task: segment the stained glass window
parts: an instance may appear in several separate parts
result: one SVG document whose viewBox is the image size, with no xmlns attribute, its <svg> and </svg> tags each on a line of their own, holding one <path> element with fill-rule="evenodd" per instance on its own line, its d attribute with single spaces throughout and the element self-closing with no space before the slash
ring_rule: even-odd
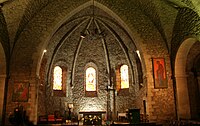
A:
<svg viewBox="0 0 200 126">
<path fill-rule="evenodd" d="M 96 70 L 92 67 L 90 67 L 86 69 L 86 91 L 96 91 Z"/>
<path fill-rule="evenodd" d="M 128 88 L 129 88 L 129 79 L 128 70 L 128 66 L 126 65 L 122 65 L 120 68 L 121 84 L 121 89 Z"/>
<path fill-rule="evenodd" d="M 54 66 L 53 80 L 53 90 L 62 90 L 62 68 L 58 66 L 56 66 L 55 68 Z"/>
</svg>

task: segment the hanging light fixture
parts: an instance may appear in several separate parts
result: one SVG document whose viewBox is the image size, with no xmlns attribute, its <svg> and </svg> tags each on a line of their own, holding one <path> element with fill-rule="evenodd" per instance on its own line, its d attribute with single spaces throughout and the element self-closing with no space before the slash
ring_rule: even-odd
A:
<svg viewBox="0 0 200 126">
<path fill-rule="evenodd" d="M 91 30 L 89 29 L 88 28 L 81 32 L 80 35 L 81 38 L 86 38 L 87 35 L 91 40 L 99 39 L 105 36 L 104 31 L 100 32 L 99 33 L 99 29 L 94 27 L 97 25 L 95 25 L 96 21 L 95 22 L 95 17 L 94 8 L 95 10 L 94 5 L 94 0 L 92 2 L 92 14 L 91 19 L 92 17 L 91 25 L 92 23 L 92 29 Z"/>
</svg>

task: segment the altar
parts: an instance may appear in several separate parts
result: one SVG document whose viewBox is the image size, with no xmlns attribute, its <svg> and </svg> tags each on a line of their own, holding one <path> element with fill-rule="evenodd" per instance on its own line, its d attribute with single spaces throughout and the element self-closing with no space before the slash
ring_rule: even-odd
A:
<svg viewBox="0 0 200 126">
<path fill-rule="evenodd" d="M 106 111 L 83 111 L 78 113 L 83 115 L 83 125 L 102 125 L 102 122 L 103 114 L 106 114 Z"/>
</svg>

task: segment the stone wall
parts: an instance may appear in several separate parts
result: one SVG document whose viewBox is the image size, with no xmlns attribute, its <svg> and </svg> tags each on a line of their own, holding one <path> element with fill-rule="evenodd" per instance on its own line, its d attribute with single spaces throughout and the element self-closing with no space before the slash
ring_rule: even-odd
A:
<svg viewBox="0 0 200 126">
<path fill-rule="evenodd" d="M 130 108 L 142 108 L 142 102 L 141 98 L 145 97 L 145 89 L 139 89 L 137 65 L 136 65 L 134 49 L 135 47 L 133 40 L 128 35 L 118 24 L 110 23 L 110 24 L 115 31 L 114 36 L 103 24 L 99 23 L 100 28 L 104 31 L 106 35 L 104 39 L 100 38 L 91 38 L 90 36 L 86 36 L 84 39 L 80 38 L 80 34 L 83 30 L 87 23 L 87 22 L 81 26 L 75 31 L 69 29 L 74 27 L 80 21 L 76 20 L 64 25 L 59 30 L 52 39 L 47 49 L 48 53 L 44 55 L 47 60 L 46 66 L 42 66 L 40 71 L 47 71 L 45 75 L 44 82 L 46 89 L 44 92 L 39 95 L 39 99 L 41 99 L 38 104 L 39 108 L 44 108 L 42 106 L 45 101 L 47 113 L 54 113 L 55 110 L 59 110 L 63 112 L 65 109 L 65 103 L 74 103 L 74 112 L 77 113 L 81 111 L 107 111 L 107 102 L 109 102 L 110 106 L 110 111 L 120 112 L 124 112 Z M 115 71 L 120 65 L 125 64 L 129 66 L 129 79 L 130 85 L 128 93 L 113 96 L 111 91 L 108 101 L 107 100 L 107 91 L 105 90 L 109 84 L 109 79 L 107 65 L 110 64 L 110 69 Z M 66 97 L 58 97 L 54 96 L 52 89 L 52 70 L 54 65 L 59 65 L 67 67 L 67 84 L 66 82 L 67 92 Z M 97 96 L 93 97 L 89 97 L 85 96 L 85 88 L 84 90 L 85 79 L 84 81 L 86 65 L 91 62 L 95 64 L 97 68 Z M 97 12 L 101 15 L 103 13 L 104 18 L 110 18 L 102 11 L 98 9 L 94 11 Z M 98 26 L 91 25 L 88 29 L 91 31 Z M 61 31 L 66 31 L 74 33 L 69 36 Z M 88 13 L 91 8 L 87 8 L 81 13 Z M 113 97 L 115 97 L 115 109 L 114 111 L 113 101 Z M 76 18 L 82 14 L 80 13 L 74 16 Z M 59 50 L 53 50 L 56 46 Z M 46 93 L 46 99 L 42 95 Z M 79 44 L 81 45 L 78 51 L 77 51 Z M 112 80 L 113 85 L 116 80 Z M 41 109 L 38 112 L 42 114 Z M 112 19 L 114 23 L 117 21 Z M 115 88 L 115 85 L 110 87 Z M 107 50 L 103 47 L 106 46 Z M 74 77 L 73 74 L 73 69 L 74 71 Z M 73 20 L 73 17 L 70 19 Z"/>
<path fill-rule="evenodd" d="M 84 7 L 87 5 L 79 6 L 87 1 L 85 0 L 80 2 L 68 1 L 45 2 L 38 7 L 34 7 L 36 10 L 31 10 L 33 8 L 29 8 L 25 11 L 24 20 L 16 19 L 17 21 L 12 21 L 12 16 L 6 17 L 10 31 L 13 35 L 11 38 L 13 41 L 11 45 L 15 45 L 11 62 L 11 72 L 14 74 L 9 84 L 8 108 L 7 113 L 8 113 L 17 105 L 11 101 L 12 87 L 12 83 L 15 80 L 31 81 L 31 86 L 30 99 L 27 103 L 23 103 L 32 113 L 32 119 L 37 116 L 36 112 L 32 112 L 33 108 L 38 106 L 38 115 L 42 115 L 48 113 L 52 113 L 56 110 L 65 110 L 65 103 L 74 102 L 76 111 L 82 110 L 85 107 L 79 105 L 90 102 L 100 104 L 100 106 L 94 106 L 94 104 L 88 103 L 89 108 L 95 107 L 101 110 L 106 110 L 106 92 L 104 89 L 107 84 L 108 78 L 106 68 L 105 51 L 102 45 L 102 41 L 98 40 L 92 41 L 86 38 L 82 41 L 83 45 L 81 47 L 74 64 L 74 55 L 79 41 L 81 40 L 77 37 L 86 25 L 86 23 L 75 31 L 72 31 L 73 26 L 80 24 L 81 19 L 70 22 L 70 21 L 85 13 L 91 14 L 92 10 Z M 112 29 L 112 35 L 109 30 L 104 30 L 107 34 L 106 39 L 109 55 L 110 68 L 115 69 L 119 65 L 123 64 L 128 64 L 130 69 L 130 94 L 126 96 L 116 96 L 116 111 L 123 112 L 128 108 L 140 108 L 143 113 L 143 108 L 142 101 L 147 99 L 147 107 L 150 120 L 162 120 L 174 117 L 175 113 L 173 88 L 171 78 L 170 61 L 163 29 L 161 28 L 162 24 L 159 18 L 153 19 L 158 16 L 154 8 L 148 15 L 147 10 L 156 7 L 151 3 L 143 9 L 141 5 L 134 1 L 127 2 L 100 0 L 98 6 L 103 8 L 94 11 L 105 17 L 104 20 Z M 164 89 L 154 89 L 151 57 L 164 57 L 166 60 L 166 66 L 169 77 L 168 88 Z M 84 96 L 84 69 L 86 64 L 91 61 L 97 65 L 98 71 L 98 97 L 89 98 Z M 52 69 L 55 64 L 59 64 L 65 66 L 67 69 L 67 92 L 66 97 L 57 97 L 53 96 L 52 87 Z M 139 48 L 142 55 L 141 59 L 144 75 L 144 87 L 140 88 L 139 87 L 135 57 L 135 50 Z M 36 78 L 31 77 L 38 73 L 35 72 L 38 67 L 39 60 L 42 50 L 45 46 L 48 52 L 44 56 L 47 60 L 41 67 L 40 71 L 44 72 L 40 76 L 41 83 L 39 83 Z M 11 28 L 12 24 L 18 26 L 20 23 L 18 31 Z M 36 105 L 37 96 L 35 97 L 37 90 L 38 83 L 39 85 L 38 102 Z M 71 10 L 73 13 L 80 11 L 80 13 L 70 18 L 71 14 Z M 72 67 L 75 63 L 74 71 L 74 77 L 72 80 Z M 125 52 L 119 42 L 120 40 L 125 46 Z M 111 8 L 106 10 L 108 14 L 102 11 L 106 7 Z M 105 28 L 101 22 L 99 26 Z M 19 12 L 23 11 L 23 5 Z M 80 7 L 75 11 L 73 11 L 76 7 Z M 15 32 L 16 34 L 16 40 L 14 40 Z M 37 9 L 40 12 L 36 14 Z M 69 35 L 73 33 L 73 37 Z M 152 20 L 156 21 L 156 25 L 153 21 Z M 86 9 L 83 11 L 80 9 Z M 27 5 L 32 5 L 31 3 Z"/>
<path fill-rule="evenodd" d="M 126 33 L 122 27 L 118 25 L 114 25 L 114 23 L 106 22 L 108 24 L 112 27 L 115 32 L 114 36 L 107 30 L 105 30 L 106 35 L 106 44 L 108 49 L 109 55 L 109 61 L 111 69 L 116 69 L 120 65 L 125 63 L 129 65 L 130 71 L 130 84 L 129 95 L 125 96 L 116 95 L 116 111 L 121 112 L 125 112 L 127 108 L 140 108 L 142 113 L 144 112 L 143 107 L 143 100 L 147 100 L 147 111 L 149 115 L 149 120 L 163 120 L 175 117 L 174 96 L 172 82 L 170 78 L 170 60 L 168 54 L 167 48 L 163 41 L 161 36 L 158 31 L 156 31 L 152 24 L 148 24 L 148 29 L 144 19 L 146 18 L 141 15 L 133 20 L 131 20 L 134 27 L 138 27 L 138 34 L 142 33 L 141 34 L 140 42 L 138 41 L 133 41 L 131 37 Z M 108 82 L 108 79 L 106 71 L 106 60 L 105 51 L 101 40 L 92 40 L 86 37 L 82 42 L 79 37 L 77 37 L 86 25 L 86 24 L 82 26 L 75 31 L 70 31 L 70 29 L 78 23 L 78 19 L 76 21 L 66 24 L 56 32 L 49 42 L 48 50 L 48 54 L 46 54 L 46 58 L 48 59 L 46 67 L 42 68 L 46 70 L 49 77 L 45 81 L 47 82 L 46 89 L 47 99 L 48 103 L 45 104 L 48 106 L 53 106 L 47 108 L 48 113 L 53 113 L 55 109 L 64 110 L 65 108 L 65 102 L 69 103 L 73 102 L 75 109 L 74 111 L 77 112 L 84 110 L 89 110 L 92 108 L 96 108 L 96 110 L 106 110 L 106 98 L 107 98 L 105 89 Z M 53 65 L 58 63 L 58 62 L 66 67 L 68 71 L 67 78 L 67 97 L 57 97 L 53 96 L 52 87 L 51 75 L 52 71 L 51 70 Z M 90 62 L 95 63 L 98 69 L 98 97 L 85 97 L 84 90 L 84 75 L 85 65 Z M 164 57 L 166 61 L 166 67 L 168 79 L 168 88 L 164 89 L 154 89 L 153 75 L 152 68 L 152 64 L 151 57 Z M 145 74 L 144 80 L 147 79 L 147 81 L 144 81 L 144 87 L 140 88 L 139 87 L 136 68 L 134 51 L 135 47 L 135 43 L 139 43 L 142 51 L 143 59 L 144 59 L 142 63 L 146 65 L 142 68 L 147 70 Z M 128 61 L 128 59 L 120 45 L 119 39 L 115 39 L 120 36 L 121 41 L 125 44 L 131 63 L 131 65 Z M 79 42 L 83 43 L 82 44 L 76 58 L 76 63 L 73 62 L 75 57 L 74 55 L 77 48 Z M 96 10 L 95 12 L 101 14 L 106 18 L 110 18 L 106 13 L 100 10 Z M 82 14 L 91 12 L 86 9 L 73 17 L 78 17 Z M 136 21 L 140 21 L 138 20 L 143 19 L 141 25 L 136 25 Z M 73 34 L 69 36 L 62 31 L 72 32 Z M 111 95 L 109 103 L 112 104 L 113 97 Z M 74 79 L 71 78 L 73 68 L 74 70 Z M 59 47 L 59 50 L 54 50 L 55 47 Z M 100 27 L 105 28 L 101 23 L 100 22 Z M 116 22 L 119 22 L 112 18 L 110 19 Z M 70 86 L 73 81 L 73 87 Z M 111 111 L 114 106 L 111 105 Z M 151 34 L 147 34 L 147 32 L 151 32 Z M 43 105 L 39 103 L 38 106 Z M 137 12 L 133 12 L 137 15 Z M 75 65 L 74 69 L 73 67 L 74 63 Z M 73 20 L 72 16 L 71 20 Z"/>
</svg>

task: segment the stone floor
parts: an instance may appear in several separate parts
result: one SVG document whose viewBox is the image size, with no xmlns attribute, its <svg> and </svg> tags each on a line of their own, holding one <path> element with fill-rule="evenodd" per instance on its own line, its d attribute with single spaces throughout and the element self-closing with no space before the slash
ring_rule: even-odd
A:
<svg viewBox="0 0 200 126">
<path fill-rule="evenodd" d="M 132 124 L 125 122 L 113 122 L 113 123 L 108 126 L 163 126 L 162 125 L 154 123 L 144 123 Z M 48 126 L 46 125 L 51 126 L 86 126 L 81 123 L 78 123 L 74 122 L 76 123 L 71 123 L 63 124 L 65 123 L 61 124 L 39 124 L 36 126 Z M 109 125 L 106 125 L 105 123 L 100 126 L 107 126 Z M 96 125 L 91 125 L 94 126 Z"/>
<path fill-rule="evenodd" d="M 113 122 L 115 123 L 108 125 L 111 126 L 200 126 L 200 122 L 198 121 L 182 120 L 181 121 L 175 120 L 170 120 L 172 121 L 167 121 L 162 123 L 158 123 L 152 122 L 144 123 L 132 124 L 125 122 Z M 39 124 L 36 126 L 86 126 L 81 123 L 80 124 L 75 122 L 76 123 L 60 124 Z M 106 124 L 102 124 L 102 126 L 107 126 Z M 91 125 L 94 126 L 96 125 Z"/>
<path fill-rule="evenodd" d="M 171 120 L 169 121 L 170 120 L 160 123 L 156 122 L 152 122 L 142 123 L 142 122 L 135 124 L 131 124 L 127 122 L 118 122 L 120 121 L 112 122 L 113 123 L 108 126 L 110 126 L 200 126 L 200 121 L 184 120 Z M 37 124 L 36 126 L 87 126 L 82 124 L 84 123 L 82 122 L 69 122 L 71 123 L 50 124 Z M 34 125 L 30 123 L 31 124 L 23 124 L 19 126 L 34 126 L 36 125 Z M 107 126 L 105 122 L 104 123 L 103 121 L 101 126 Z M 94 125 L 89 125 L 92 126 L 96 126 Z M 11 124 L 10 126 L 12 126 Z M 15 124 L 14 126 L 16 126 Z M 100 126 L 99 124 L 98 126 Z"/>
</svg>

